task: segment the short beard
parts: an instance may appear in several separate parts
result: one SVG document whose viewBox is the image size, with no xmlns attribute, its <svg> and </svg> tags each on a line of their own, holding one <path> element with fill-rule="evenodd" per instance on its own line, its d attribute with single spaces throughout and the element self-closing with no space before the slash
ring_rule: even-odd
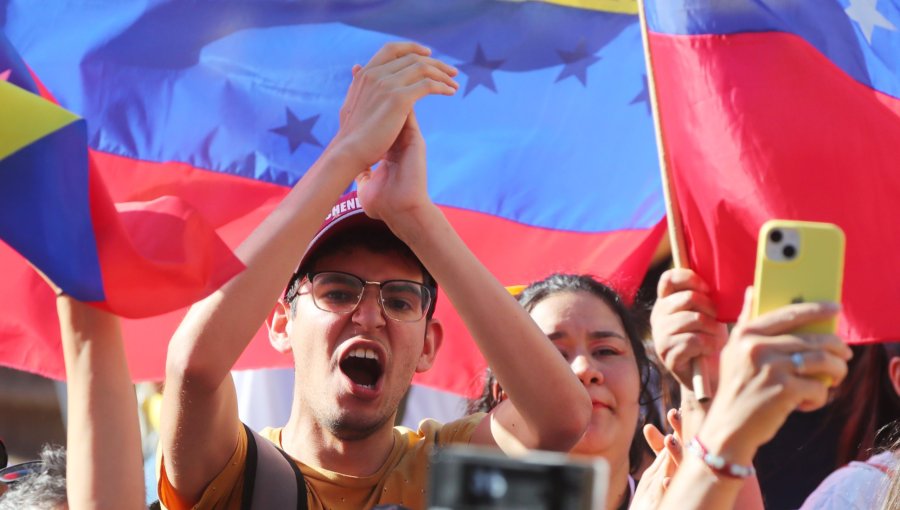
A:
<svg viewBox="0 0 900 510">
<path fill-rule="evenodd" d="M 370 437 L 387 424 L 393 425 L 400 402 L 400 398 L 383 409 L 383 414 L 378 416 L 364 418 L 352 413 L 348 413 L 343 410 L 330 410 L 323 412 L 315 413 L 314 419 L 322 429 L 326 430 L 334 437 L 343 441 L 357 441 L 364 440 Z"/>
<path fill-rule="evenodd" d="M 367 422 L 362 422 L 357 418 L 352 416 L 343 415 L 339 416 L 330 416 L 324 419 L 318 420 L 321 426 L 328 431 L 335 437 L 343 441 L 360 441 L 369 438 L 379 430 L 391 419 L 391 415 L 386 416 Z"/>
</svg>

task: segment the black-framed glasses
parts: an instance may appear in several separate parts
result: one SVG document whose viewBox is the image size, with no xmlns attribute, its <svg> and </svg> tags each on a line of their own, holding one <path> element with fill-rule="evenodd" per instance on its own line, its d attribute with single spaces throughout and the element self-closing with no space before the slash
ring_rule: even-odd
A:
<svg viewBox="0 0 900 510">
<path fill-rule="evenodd" d="M 353 274 L 333 271 L 307 273 L 305 279 L 310 282 L 310 293 L 316 307 L 324 311 L 348 315 L 357 309 L 362 299 L 366 285 L 376 285 L 379 289 L 379 302 L 386 317 L 392 320 L 402 322 L 417 322 L 425 316 L 431 304 L 436 290 L 422 283 L 408 280 L 390 280 L 382 282 L 367 281 Z"/>
</svg>

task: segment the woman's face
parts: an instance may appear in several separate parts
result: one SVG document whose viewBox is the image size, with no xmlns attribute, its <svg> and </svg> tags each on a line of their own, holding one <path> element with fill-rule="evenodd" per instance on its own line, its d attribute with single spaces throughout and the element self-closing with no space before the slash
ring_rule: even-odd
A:
<svg viewBox="0 0 900 510">
<path fill-rule="evenodd" d="M 640 377 L 634 353 L 619 317 L 604 301 L 590 293 L 582 291 L 567 291 L 554 294 L 540 301 L 531 311 L 531 316 L 558 349 L 589 392 L 593 406 L 592 419 L 583 437 L 570 452 L 578 454 L 607 457 L 611 462 L 626 459 L 639 416 Z"/>
</svg>

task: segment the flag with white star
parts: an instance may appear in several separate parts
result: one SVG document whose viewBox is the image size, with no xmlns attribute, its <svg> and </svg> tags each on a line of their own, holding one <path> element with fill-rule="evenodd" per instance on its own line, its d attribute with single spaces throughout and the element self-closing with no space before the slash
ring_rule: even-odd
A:
<svg viewBox="0 0 900 510">
<path fill-rule="evenodd" d="M 721 319 L 734 320 L 740 310 L 744 289 L 753 282 L 756 237 L 762 223 L 771 218 L 832 222 L 843 228 L 848 242 L 839 333 L 852 344 L 900 340 L 900 327 L 887 310 L 900 306 L 900 275 L 895 268 L 900 238 L 894 219 L 900 215 L 900 172 L 900 31 L 900 3 L 896 0 L 739 0 L 647 0 L 647 17 L 663 136 L 682 214 L 691 264 L 715 290 Z"/>
<path fill-rule="evenodd" d="M 157 0 L 142 5 L 106 0 L 0 0 L 0 26 L 61 104 L 86 119 L 91 154 L 117 202 L 147 199 L 161 193 L 179 196 L 203 213 L 230 245 L 237 245 L 314 162 L 338 129 L 338 117 L 354 64 L 364 64 L 386 41 L 413 40 L 431 47 L 434 56 L 459 68 L 461 89 L 454 97 L 425 97 L 415 111 L 428 146 L 429 193 L 472 249 L 499 279 L 510 284 L 529 282 L 556 270 L 587 272 L 613 279 L 627 295 L 638 286 L 662 233 L 656 227 L 664 215 L 639 32 L 634 0 L 589 0 L 577 8 L 557 2 L 391 0 L 380 2 L 192 2 Z M 437 308 L 448 336 L 436 367 L 423 377 L 424 383 L 457 393 L 471 392 L 484 363 L 444 297 Z M 172 314 L 160 318 L 124 324 L 125 335 L 144 350 L 135 350 L 132 371 L 139 379 L 162 376 L 165 343 L 179 318 Z M 242 358 L 239 367 L 285 365 L 288 361 L 271 350 L 261 333 Z M 27 300 L 14 296 L 0 307 L 14 321 Z M 28 325 L 52 339 L 55 332 Z"/>
<path fill-rule="evenodd" d="M 183 308 L 217 289 L 243 267 L 209 224 L 179 199 L 159 195 L 149 202 L 134 201 L 117 210 L 89 157 L 85 121 L 39 92 L 40 88 L 5 36 L 0 35 L 0 99 L 0 239 L 72 297 L 127 317 L 147 317 Z M 21 348 L 3 351 L 9 364 L 16 355 L 30 358 L 31 343 L 5 338 Z M 38 286 L 44 297 L 52 297 L 48 286 Z M 11 336 L 19 334 L 19 329 L 3 329 Z"/>
</svg>

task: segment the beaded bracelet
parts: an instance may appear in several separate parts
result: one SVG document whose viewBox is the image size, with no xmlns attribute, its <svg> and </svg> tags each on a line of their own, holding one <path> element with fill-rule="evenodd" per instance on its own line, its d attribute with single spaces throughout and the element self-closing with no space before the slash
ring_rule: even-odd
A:
<svg viewBox="0 0 900 510">
<path fill-rule="evenodd" d="M 722 457 L 718 455 L 711 454 L 704 445 L 700 442 L 699 438 L 695 436 L 687 445 L 688 451 L 702 460 L 710 470 L 717 474 L 732 478 L 743 479 L 755 476 L 756 470 L 752 465 L 748 466 L 731 463 L 727 461 Z"/>
</svg>

